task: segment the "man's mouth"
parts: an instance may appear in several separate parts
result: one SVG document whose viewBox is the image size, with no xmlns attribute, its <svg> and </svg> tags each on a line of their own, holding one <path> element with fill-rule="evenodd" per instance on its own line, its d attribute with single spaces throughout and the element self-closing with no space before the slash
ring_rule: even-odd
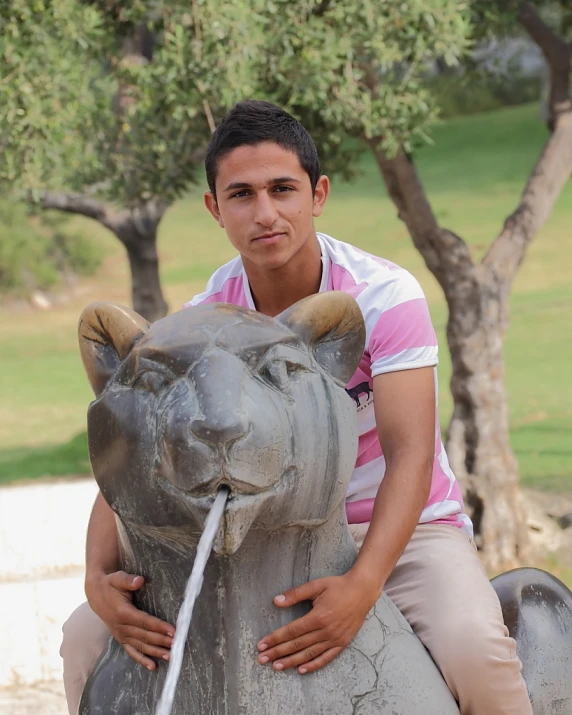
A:
<svg viewBox="0 0 572 715">
<path fill-rule="evenodd" d="M 253 243 L 265 245 L 271 245 L 278 242 L 281 239 L 287 235 L 283 232 L 271 232 L 273 233 L 264 234 L 253 239 Z"/>
</svg>

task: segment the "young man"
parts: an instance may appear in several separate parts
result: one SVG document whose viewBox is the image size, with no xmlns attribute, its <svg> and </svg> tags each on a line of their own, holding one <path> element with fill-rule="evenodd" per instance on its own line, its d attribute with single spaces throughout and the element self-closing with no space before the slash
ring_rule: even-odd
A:
<svg viewBox="0 0 572 715">
<path fill-rule="evenodd" d="M 357 300 L 365 319 L 367 333 L 365 354 L 347 389 L 356 403 L 360 433 L 358 455 L 347 498 L 348 522 L 361 552 L 349 573 L 298 585 L 274 600 L 281 609 L 302 600 L 313 600 L 309 614 L 266 636 L 258 644 L 260 667 L 297 668 L 301 676 L 325 666 L 347 646 L 360 628 L 371 607 L 383 591 L 395 602 L 433 657 L 459 703 L 462 715 L 526 715 L 532 712 L 515 647 L 503 623 L 499 602 L 476 555 L 470 519 L 464 514 L 460 489 L 449 467 L 436 418 L 436 383 L 437 345 L 425 299 L 417 281 L 400 267 L 315 231 L 313 219 L 321 214 L 330 190 L 328 178 L 322 175 L 315 145 L 306 130 L 289 114 L 266 102 L 248 101 L 237 104 L 213 134 L 205 160 L 209 190 L 205 195 L 205 205 L 240 255 L 214 273 L 205 292 L 195 297 L 187 306 L 210 302 L 230 302 L 274 316 L 304 297 L 324 290 L 345 290 Z M 65 625 L 62 651 L 70 712 L 75 712 L 83 684 L 111 631 L 136 661 L 153 670 L 157 656 L 167 659 L 174 628 L 137 610 L 131 603 L 131 592 L 141 587 L 143 578 L 118 572 L 117 537 L 112 512 L 99 495 L 88 529 L 86 591 L 90 606 L 81 606 Z"/>
</svg>

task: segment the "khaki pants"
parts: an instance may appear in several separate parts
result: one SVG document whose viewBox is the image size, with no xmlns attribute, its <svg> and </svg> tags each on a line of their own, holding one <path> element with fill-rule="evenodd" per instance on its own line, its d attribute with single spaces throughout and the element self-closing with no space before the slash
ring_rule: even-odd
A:
<svg viewBox="0 0 572 715">
<path fill-rule="evenodd" d="M 454 526 L 429 524 L 418 526 L 385 586 L 385 592 L 404 615 L 439 667 L 460 708 L 461 715 L 532 715 L 532 710 L 521 672 L 521 664 L 516 655 L 516 646 L 503 622 L 499 601 L 481 565 L 472 541 Z M 71 616 L 63 628 L 64 637 L 60 653 L 64 661 L 64 682 L 70 715 L 76 715 L 84 685 L 110 635 L 104 624 L 85 602 Z M 350 527 L 358 547 L 362 544 L 369 524 L 357 524 Z"/>
</svg>

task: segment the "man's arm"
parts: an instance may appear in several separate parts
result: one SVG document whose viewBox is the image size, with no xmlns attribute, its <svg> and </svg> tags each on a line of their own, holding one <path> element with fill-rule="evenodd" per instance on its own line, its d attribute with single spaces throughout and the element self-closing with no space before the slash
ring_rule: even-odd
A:
<svg viewBox="0 0 572 715">
<path fill-rule="evenodd" d="M 432 367 L 383 374 L 374 378 L 374 404 L 377 428 L 386 464 L 386 472 L 377 494 L 370 526 L 352 572 L 354 576 L 370 586 L 373 593 L 379 597 L 385 583 L 410 540 L 429 497 L 435 448 L 435 393 L 434 372 Z"/>
<path fill-rule="evenodd" d="M 362 625 L 369 611 L 381 594 L 386 581 L 410 539 L 429 496 L 435 447 L 435 388 L 433 367 L 385 373 L 373 379 L 374 403 L 377 427 L 386 463 L 386 472 L 376 498 L 370 526 L 357 560 L 351 570 L 343 576 L 319 579 L 292 589 L 276 597 L 275 606 L 288 607 L 305 600 L 312 600 L 313 608 L 308 614 L 262 639 L 259 643 L 259 663 L 271 662 L 276 670 L 297 667 L 300 674 L 318 670 L 336 657 L 351 641 Z"/>
<path fill-rule="evenodd" d="M 85 590 L 88 601 L 93 611 L 102 619 L 116 639 L 133 659 L 150 670 L 156 669 L 156 663 L 151 657 L 168 659 L 174 633 L 174 629 L 171 625 L 141 611 L 132 604 L 132 593 L 143 586 L 144 580 L 142 576 L 128 574 L 119 570 L 119 552 L 117 531 L 114 513 L 99 493 L 94 504 L 88 527 L 86 545 L 86 571 Z"/>
</svg>

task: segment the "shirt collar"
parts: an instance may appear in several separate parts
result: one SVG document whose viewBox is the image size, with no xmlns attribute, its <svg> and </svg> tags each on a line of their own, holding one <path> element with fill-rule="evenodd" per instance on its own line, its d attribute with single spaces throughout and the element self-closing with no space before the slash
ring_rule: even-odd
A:
<svg viewBox="0 0 572 715">
<path fill-rule="evenodd" d="M 322 267 L 322 272 L 320 284 L 318 292 L 321 293 L 326 291 L 328 286 L 330 262 L 328 256 L 326 247 L 322 235 L 319 233 L 315 233 L 320 247 Z M 243 263 L 242 265 L 243 288 L 248 308 L 256 310 L 248 278 Z"/>
</svg>

